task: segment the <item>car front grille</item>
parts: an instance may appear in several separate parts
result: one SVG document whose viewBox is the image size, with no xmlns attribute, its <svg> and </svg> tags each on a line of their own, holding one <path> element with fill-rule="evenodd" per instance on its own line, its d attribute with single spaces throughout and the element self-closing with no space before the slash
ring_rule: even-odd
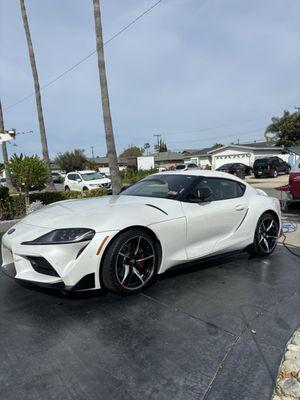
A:
<svg viewBox="0 0 300 400">
<path fill-rule="evenodd" d="M 104 183 L 103 182 L 102 187 L 106 188 L 110 188 L 110 182 L 106 183 Z"/>
<path fill-rule="evenodd" d="M 30 262 L 32 267 L 36 272 L 46 275 L 54 276 L 59 277 L 59 276 L 55 270 L 51 265 L 45 258 L 41 257 L 31 256 L 27 256 L 27 258 Z"/>
</svg>

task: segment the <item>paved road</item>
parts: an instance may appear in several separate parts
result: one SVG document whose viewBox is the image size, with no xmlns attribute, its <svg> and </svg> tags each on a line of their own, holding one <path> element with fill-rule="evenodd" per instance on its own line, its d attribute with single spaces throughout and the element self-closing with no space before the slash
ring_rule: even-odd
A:
<svg viewBox="0 0 300 400">
<path fill-rule="evenodd" d="M 46 400 L 50 399 L 79 400 L 153 400 L 204 400 L 262 400 L 270 398 L 279 364 L 285 344 L 300 322 L 300 269 L 298 259 L 280 246 L 269 259 L 251 259 L 246 253 L 213 261 L 200 263 L 166 274 L 142 294 L 128 297 L 120 297 L 110 294 L 92 293 L 88 295 L 65 297 L 58 293 L 24 288 L 8 277 L 0 274 L 0 335 L 1 351 L 0 398 L 7 400 Z"/>
</svg>

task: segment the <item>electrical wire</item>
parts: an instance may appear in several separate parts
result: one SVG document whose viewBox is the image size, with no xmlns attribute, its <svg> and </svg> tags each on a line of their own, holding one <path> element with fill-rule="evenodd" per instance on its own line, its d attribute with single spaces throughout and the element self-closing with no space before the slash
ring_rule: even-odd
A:
<svg viewBox="0 0 300 400">
<path fill-rule="evenodd" d="M 139 15 L 129 23 L 118 31 L 114 35 L 104 42 L 104 46 L 112 41 L 123 33 L 147 14 L 160 4 L 164 0 L 158 0 L 147 9 Z M 56 77 L 47 83 L 41 86 L 41 90 L 45 89 L 72 71 L 95 54 L 97 50 L 94 50 L 76 63 L 64 71 Z M 5 111 L 12 108 L 30 98 L 34 96 L 34 92 L 20 99 L 14 103 L 4 108 L 4 112 Z"/>
<path fill-rule="evenodd" d="M 285 220 L 283 223 L 283 234 L 284 240 L 283 238 L 282 244 L 285 248 L 287 250 L 292 254 L 297 257 L 300 257 L 300 254 L 295 253 L 285 242 L 287 238 L 286 235 L 286 233 L 292 233 L 297 231 L 298 224 L 296 222 Z M 285 225 L 287 226 L 284 226 Z"/>
</svg>

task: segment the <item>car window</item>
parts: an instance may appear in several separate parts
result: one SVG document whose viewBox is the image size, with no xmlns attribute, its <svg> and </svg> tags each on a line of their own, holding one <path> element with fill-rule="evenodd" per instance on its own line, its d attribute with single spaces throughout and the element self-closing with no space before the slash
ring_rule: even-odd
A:
<svg viewBox="0 0 300 400">
<path fill-rule="evenodd" d="M 82 173 L 81 175 L 83 179 L 83 180 L 88 181 L 92 180 L 96 180 L 105 178 L 104 174 L 103 174 L 99 172 L 89 172 L 85 173 Z"/>
<path fill-rule="evenodd" d="M 80 175 L 78 174 L 74 174 L 74 180 L 81 179 Z"/>
<path fill-rule="evenodd" d="M 216 201 L 229 199 L 236 198 L 243 196 L 246 187 L 242 183 L 232 180 L 228 179 L 212 178 L 204 178 L 195 186 L 196 187 L 192 190 L 196 192 L 198 188 L 199 189 L 206 187 L 209 187 L 212 192 L 211 197 L 207 200 L 212 201 Z"/>
<path fill-rule="evenodd" d="M 68 174 L 67 177 L 69 180 L 75 180 L 75 174 Z"/>
<path fill-rule="evenodd" d="M 136 183 L 125 190 L 120 195 L 144 196 L 148 197 L 167 198 L 176 200 L 181 198 L 183 192 L 189 188 L 198 178 L 195 176 L 175 174 L 173 175 L 153 175 L 142 180 Z"/>
</svg>

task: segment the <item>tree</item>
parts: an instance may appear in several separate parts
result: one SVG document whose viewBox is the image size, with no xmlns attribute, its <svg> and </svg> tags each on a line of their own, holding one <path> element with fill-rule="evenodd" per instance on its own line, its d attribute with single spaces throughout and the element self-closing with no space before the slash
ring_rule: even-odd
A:
<svg viewBox="0 0 300 400">
<path fill-rule="evenodd" d="M 60 170 L 64 171 L 67 173 L 73 171 L 79 170 L 83 170 L 85 168 L 87 161 L 87 159 L 84 153 L 84 150 L 76 149 L 74 151 L 70 152 L 60 153 L 55 157 L 54 162 L 59 166 Z"/>
<path fill-rule="evenodd" d="M 5 172 L 6 181 L 6 185 L 9 189 L 11 191 L 15 191 L 15 189 L 12 183 L 12 181 L 9 168 L 8 167 L 8 155 L 6 143 L 4 140 L 2 143 L 2 149 L 3 161 Z M 0 102 L 0 132 L 3 132 L 4 134 L 4 125 L 2 108 L 1 99 Z"/>
<path fill-rule="evenodd" d="M 10 159 L 8 166 L 10 170 L 11 175 L 14 180 L 16 188 L 22 191 L 24 191 L 25 195 L 26 205 L 29 206 L 29 192 L 33 187 L 37 190 L 42 190 L 47 182 L 49 177 L 49 173 L 48 169 L 44 163 L 37 155 L 31 156 L 18 155 L 14 154 Z"/>
<path fill-rule="evenodd" d="M 121 190 L 121 181 L 116 150 L 113 129 L 111 116 L 109 99 L 107 82 L 105 64 L 102 30 L 100 6 L 99 0 L 93 0 L 95 26 L 96 42 L 98 61 L 98 67 L 99 75 L 102 106 L 105 133 L 110 172 L 112 187 L 112 194 L 118 194 Z"/>
<path fill-rule="evenodd" d="M 276 145 L 288 147 L 296 145 L 300 145 L 300 112 L 291 113 L 285 110 L 282 117 L 272 117 L 272 123 L 266 128 L 265 133 L 271 133 L 275 134 Z"/>
<path fill-rule="evenodd" d="M 144 149 L 146 150 L 148 156 L 149 153 L 150 145 L 147 141 L 144 145 Z"/>
<path fill-rule="evenodd" d="M 219 143 L 215 143 L 211 148 L 211 150 L 219 148 L 225 146 L 223 144 Z"/>
<path fill-rule="evenodd" d="M 123 150 L 123 152 L 118 156 L 121 158 L 133 157 L 137 157 L 142 156 L 145 150 L 143 149 L 145 148 L 141 148 L 131 145 L 133 146 L 128 147 L 128 148 Z"/>
<path fill-rule="evenodd" d="M 49 172 L 47 185 L 49 190 L 55 190 L 53 180 L 51 176 L 50 159 L 48 150 L 48 146 L 45 127 L 42 105 L 39 81 L 34 52 L 33 47 L 26 10 L 24 0 L 20 0 L 20 4 L 22 17 L 28 48 L 31 67 L 33 76 L 35 93 L 36 104 L 38 116 L 40 135 L 41 143 L 43 158 L 45 164 Z"/>
<path fill-rule="evenodd" d="M 167 146 L 165 142 L 160 137 L 158 144 L 154 146 L 155 150 L 159 153 L 168 151 L 167 150 Z"/>
</svg>

